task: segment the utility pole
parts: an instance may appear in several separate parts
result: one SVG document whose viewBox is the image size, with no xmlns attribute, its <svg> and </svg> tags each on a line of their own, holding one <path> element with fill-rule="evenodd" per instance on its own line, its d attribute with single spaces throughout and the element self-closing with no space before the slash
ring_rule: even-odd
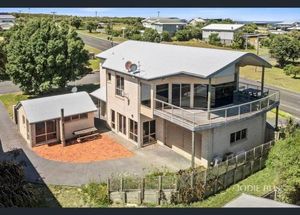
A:
<svg viewBox="0 0 300 215">
<path fill-rule="evenodd" d="M 160 16 L 160 11 L 157 11 L 158 17 Z"/>
<path fill-rule="evenodd" d="M 97 11 L 95 11 L 95 17 L 97 17 Z"/>
<path fill-rule="evenodd" d="M 53 22 L 55 20 L 55 16 L 56 12 L 52 11 L 54 12 L 51 12 L 53 16 Z"/>
</svg>

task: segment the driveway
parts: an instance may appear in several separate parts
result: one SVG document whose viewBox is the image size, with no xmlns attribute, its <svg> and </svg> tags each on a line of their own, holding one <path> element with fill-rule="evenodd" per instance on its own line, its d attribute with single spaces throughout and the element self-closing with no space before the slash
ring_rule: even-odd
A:
<svg viewBox="0 0 300 215">
<path fill-rule="evenodd" d="M 125 146 L 135 154 L 133 157 L 120 159 L 94 162 L 82 164 L 76 164 L 47 160 L 40 157 L 27 147 L 26 143 L 19 133 L 16 126 L 9 117 L 6 110 L 0 101 L 0 137 L 3 150 L 2 154 L 15 149 L 20 150 L 24 152 L 24 168 L 27 179 L 31 181 L 39 181 L 39 175 L 43 181 L 49 184 L 66 185 L 79 185 L 94 181 L 103 181 L 112 175 L 129 174 L 141 176 L 152 170 L 163 169 L 168 169 L 171 171 L 176 171 L 183 168 L 187 168 L 191 165 L 189 161 L 168 148 L 157 144 L 137 150 L 133 144 L 110 131 L 107 131 L 110 136 L 115 139 L 121 144 Z"/>
</svg>

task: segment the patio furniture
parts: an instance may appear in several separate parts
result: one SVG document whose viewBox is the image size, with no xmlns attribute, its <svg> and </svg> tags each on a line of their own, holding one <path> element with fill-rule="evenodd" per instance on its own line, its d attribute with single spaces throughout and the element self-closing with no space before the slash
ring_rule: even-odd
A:
<svg viewBox="0 0 300 215">
<path fill-rule="evenodd" d="M 98 129 L 94 127 L 89 128 L 76 131 L 73 132 L 73 134 L 77 137 L 76 141 L 80 143 L 81 142 L 86 141 L 84 140 L 89 140 L 97 138 L 99 135 L 99 133 L 97 133 Z"/>
</svg>

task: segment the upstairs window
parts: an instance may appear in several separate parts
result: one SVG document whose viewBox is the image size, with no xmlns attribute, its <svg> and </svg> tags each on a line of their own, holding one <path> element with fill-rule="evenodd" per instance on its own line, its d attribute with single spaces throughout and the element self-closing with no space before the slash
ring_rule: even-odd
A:
<svg viewBox="0 0 300 215">
<path fill-rule="evenodd" d="M 143 105 L 151 108 L 151 86 L 148 84 L 141 83 L 141 104 Z"/>
<path fill-rule="evenodd" d="M 109 71 L 107 75 L 108 77 L 108 81 L 111 81 L 111 73 Z"/>
<path fill-rule="evenodd" d="M 116 75 L 116 95 L 123 96 L 124 96 L 124 77 L 123 77 Z"/>
</svg>

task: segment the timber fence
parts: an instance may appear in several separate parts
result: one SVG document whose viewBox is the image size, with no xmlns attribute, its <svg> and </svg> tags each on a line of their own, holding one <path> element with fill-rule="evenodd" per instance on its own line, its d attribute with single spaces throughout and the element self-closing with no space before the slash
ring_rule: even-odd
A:
<svg viewBox="0 0 300 215">
<path fill-rule="evenodd" d="M 192 198 L 199 200 L 206 198 L 223 190 L 232 185 L 233 185 L 265 167 L 265 163 L 270 149 L 274 145 L 274 141 L 270 141 L 243 153 L 239 154 L 232 158 L 220 163 L 216 166 L 205 169 L 197 169 L 181 170 L 177 173 L 162 175 L 140 177 L 114 177 L 107 180 L 108 191 L 108 195 L 111 201 L 115 203 L 132 203 L 136 204 L 149 203 L 153 204 L 174 203 L 185 203 L 187 196 L 192 196 Z"/>
</svg>

